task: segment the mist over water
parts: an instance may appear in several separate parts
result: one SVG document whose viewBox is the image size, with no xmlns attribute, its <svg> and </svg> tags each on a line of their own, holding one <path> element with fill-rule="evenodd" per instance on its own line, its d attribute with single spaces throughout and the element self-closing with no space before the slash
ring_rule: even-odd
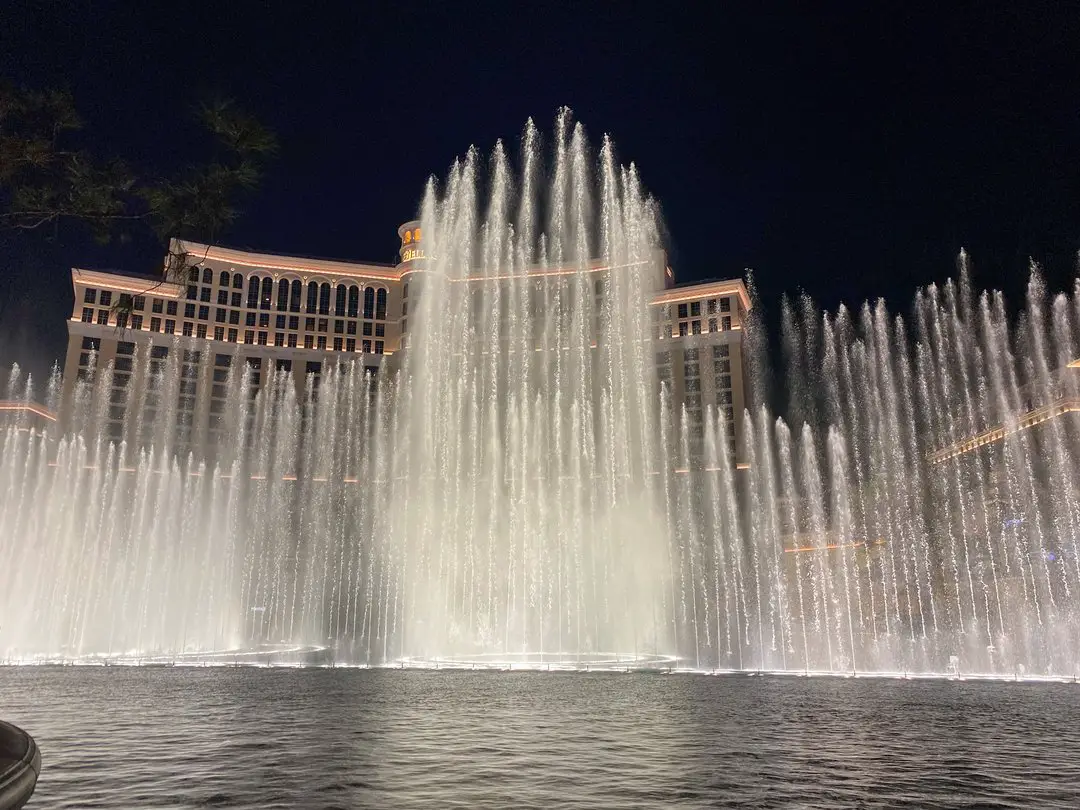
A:
<svg viewBox="0 0 1080 810">
<path fill-rule="evenodd" d="M 165 359 L 138 348 L 132 362 L 147 384 L 114 389 L 112 365 L 96 369 L 99 385 L 76 384 L 69 432 L 57 440 L 12 427 L 2 437 L 0 473 L 0 660 L 244 660 L 247 655 L 365 664 L 635 666 L 852 672 L 952 672 L 1073 676 L 1077 671 L 1080 502 L 1076 488 L 1080 397 L 1072 368 L 1080 332 L 1080 293 L 1052 295 L 1034 270 L 1021 314 L 1012 317 L 999 294 L 975 292 L 964 264 L 958 280 L 918 291 L 910 317 L 896 317 L 879 304 L 824 314 L 809 300 L 783 304 L 783 417 L 751 395 L 737 470 L 724 416 L 709 407 L 699 424 L 658 383 L 654 353 L 666 349 L 697 372 L 711 360 L 709 345 L 656 339 L 659 324 L 647 302 L 664 277 L 657 214 L 633 167 L 620 167 L 606 138 L 596 153 L 566 112 L 545 147 L 530 122 L 514 159 L 500 143 L 487 161 L 472 150 L 426 191 L 420 217 L 426 255 L 411 266 L 406 351 L 374 377 L 361 361 L 330 353 L 299 390 L 290 372 L 245 363 L 243 347 L 178 338 Z M 177 406 L 183 382 L 221 373 L 227 392 L 215 456 L 188 456 L 181 435 L 198 447 L 206 437 Z M 748 382 L 763 376 L 762 327 L 747 323 Z M 131 443 L 111 444 L 105 424 L 120 403 Z M 25 381 L 13 371 L 9 398 L 29 397 Z"/>
</svg>

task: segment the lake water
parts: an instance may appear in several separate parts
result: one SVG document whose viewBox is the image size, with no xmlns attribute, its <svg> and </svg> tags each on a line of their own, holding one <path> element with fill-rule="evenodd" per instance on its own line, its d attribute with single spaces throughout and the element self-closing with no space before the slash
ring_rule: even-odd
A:
<svg viewBox="0 0 1080 810">
<path fill-rule="evenodd" d="M 33 733 L 43 752 L 43 773 L 30 808 L 146 808 L 360 808 L 913 807 L 1079 807 L 1080 794 L 1080 685 L 684 675 L 245 669 L 14 668 L 0 668 L 0 715 Z"/>
</svg>

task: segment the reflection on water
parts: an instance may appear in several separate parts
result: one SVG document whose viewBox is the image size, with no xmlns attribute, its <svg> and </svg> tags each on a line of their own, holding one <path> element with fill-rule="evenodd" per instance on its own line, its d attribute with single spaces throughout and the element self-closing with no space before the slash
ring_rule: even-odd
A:
<svg viewBox="0 0 1080 810">
<path fill-rule="evenodd" d="M 340 670 L 0 668 L 0 714 L 33 732 L 42 747 L 44 769 L 32 807 L 170 807 L 323 808 L 684 807 L 1076 807 L 1080 802 L 1080 702 L 1076 685 L 1060 684 L 921 682 L 798 678 Z"/>
</svg>

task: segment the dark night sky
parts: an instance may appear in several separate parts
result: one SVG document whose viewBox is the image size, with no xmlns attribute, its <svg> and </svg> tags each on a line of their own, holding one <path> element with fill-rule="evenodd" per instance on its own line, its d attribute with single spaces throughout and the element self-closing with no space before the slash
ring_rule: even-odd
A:
<svg viewBox="0 0 1080 810">
<path fill-rule="evenodd" d="M 87 123 L 87 135 L 104 151 L 162 171 L 195 158 L 184 109 L 214 91 L 233 96 L 273 126 L 283 146 L 262 187 L 224 243 L 272 252 L 385 261 L 394 259 L 396 226 L 413 215 L 427 175 L 439 174 L 472 142 L 487 152 L 497 137 L 516 140 L 528 115 L 548 130 L 559 105 L 570 105 L 597 141 L 604 131 L 613 134 L 621 161 L 636 161 L 648 188 L 661 201 L 678 279 L 731 276 L 753 266 L 768 311 L 777 311 L 779 294 L 804 289 L 826 306 L 881 296 L 905 309 L 916 286 L 951 275 L 961 245 L 973 254 L 977 283 L 1020 294 L 1029 255 L 1045 263 L 1055 285 L 1071 284 L 1080 237 L 1080 17 L 1068 4 L 1014 3 L 1012 10 L 947 11 L 945 3 L 924 16 L 896 4 L 850 13 L 819 14 L 820 3 L 771 12 L 722 10 L 731 4 L 553 3 L 428 4 L 360 3 L 301 11 L 302 3 L 191 2 L 182 13 L 164 13 L 153 4 L 8 0 L 0 11 L 0 74 L 31 87 L 70 85 Z M 70 264 L 143 269 L 159 257 L 133 247 L 103 250 L 74 240 L 58 247 L 23 238 L 0 243 L 6 328 L 18 333 L 0 348 L 3 363 L 20 351 L 51 356 L 62 351 Z"/>
</svg>

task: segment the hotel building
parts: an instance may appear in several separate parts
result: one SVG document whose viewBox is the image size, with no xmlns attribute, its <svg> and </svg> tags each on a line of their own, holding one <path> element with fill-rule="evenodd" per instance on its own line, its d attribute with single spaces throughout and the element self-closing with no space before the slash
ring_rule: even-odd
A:
<svg viewBox="0 0 1080 810">
<path fill-rule="evenodd" d="M 60 419 L 66 425 L 73 414 L 77 379 L 110 386 L 106 431 L 111 439 L 138 442 L 126 413 L 127 392 L 145 383 L 139 376 L 159 370 L 174 353 L 182 351 L 177 399 L 179 430 L 177 445 L 201 452 L 212 447 L 220 432 L 219 419 L 226 395 L 225 381 L 235 358 L 242 357 L 252 368 L 252 384 L 257 387 L 271 371 L 291 373 L 300 393 L 311 375 L 318 377 L 329 363 L 359 362 L 373 375 L 392 371 L 407 345 L 411 278 L 415 304 L 423 255 L 421 226 L 415 220 L 399 227 L 399 261 L 393 265 L 322 260 L 250 252 L 173 240 L 171 253 L 186 253 L 188 266 L 183 284 L 108 272 L 72 269 L 74 308 L 68 323 L 69 336 Z M 685 412 L 692 443 L 702 432 L 702 420 L 710 405 L 727 416 L 728 435 L 740 464 L 744 399 L 742 326 L 751 302 L 741 278 L 678 285 L 662 251 L 658 251 L 650 269 L 654 282 L 650 297 L 657 378 L 668 385 L 676 413 Z M 142 421 L 151 424 L 160 403 L 150 397 Z M 598 264 L 597 295 L 602 295 L 604 267 Z M 136 364 L 134 358 L 149 352 L 149 364 Z M 94 372 L 112 366 L 111 376 Z"/>
</svg>

